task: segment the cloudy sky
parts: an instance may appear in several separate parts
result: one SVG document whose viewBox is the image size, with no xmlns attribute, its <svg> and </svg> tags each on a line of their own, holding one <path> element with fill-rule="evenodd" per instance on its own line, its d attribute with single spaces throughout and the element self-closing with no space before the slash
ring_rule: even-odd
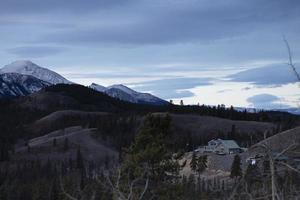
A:
<svg viewBox="0 0 300 200">
<path fill-rule="evenodd" d="M 106 86 L 111 84 L 122 83 L 141 91 L 151 92 L 159 97 L 167 99 L 174 99 L 176 103 L 182 98 L 186 104 L 221 104 L 252 107 L 277 108 L 291 107 L 297 106 L 300 99 L 299 85 L 291 70 L 286 64 L 288 57 L 285 45 L 283 41 L 283 35 L 287 38 L 292 49 L 294 62 L 298 63 L 300 59 L 300 0 L 253 0 L 249 1 L 233 0 L 87 0 L 0 0 L 0 67 L 17 60 L 30 60 L 41 66 L 47 67 L 60 73 L 72 81 L 87 85 L 93 82 Z"/>
</svg>

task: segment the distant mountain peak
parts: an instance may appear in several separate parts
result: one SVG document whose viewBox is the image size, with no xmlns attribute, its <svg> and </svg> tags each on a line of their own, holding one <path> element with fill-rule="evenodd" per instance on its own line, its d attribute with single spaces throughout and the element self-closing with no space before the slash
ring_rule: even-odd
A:
<svg viewBox="0 0 300 200">
<path fill-rule="evenodd" d="M 109 85 L 108 89 L 115 88 L 113 89 L 118 89 L 124 91 L 125 93 L 132 94 L 137 94 L 138 92 L 133 90 L 133 89 L 130 88 L 122 84 L 115 84 L 110 86 Z"/>
<path fill-rule="evenodd" d="M 72 83 L 57 73 L 46 68 L 41 67 L 34 63 L 28 60 L 19 60 L 6 65 L 1 69 L 0 68 L 0 73 L 16 73 L 25 75 L 29 75 L 34 77 L 52 84 L 57 84 L 61 83 L 70 84 Z"/>
<path fill-rule="evenodd" d="M 97 91 L 101 92 L 105 92 L 107 89 L 107 88 L 101 85 L 94 83 L 92 83 L 89 87 Z"/>
<path fill-rule="evenodd" d="M 9 64 L 4 66 L 1 70 L 3 72 L 7 72 L 5 73 L 13 72 L 11 73 L 19 71 L 26 69 L 27 71 L 32 70 L 38 68 L 39 68 L 39 66 L 28 60 L 17 60 L 19 61 L 15 61 Z"/>
<path fill-rule="evenodd" d="M 89 86 L 89 87 L 97 91 L 105 93 L 110 96 L 116 98 L 126 101 L 134 103 L 148 104 L 157 105 L 164 105 L 168 103 L 166 101 L 147 93 L 144 93 L 138 92 L 126 86 L 121 84 L 117 84 L 106 87 L 93 83 Z"/>
<path fill-rule="evenodd" d="M 10 65 L 20 66 L 29 65 L 37 65 L 32 62 L 33 61 L 27 60 L 17 60 L 9 64 Z"/>
</svg>

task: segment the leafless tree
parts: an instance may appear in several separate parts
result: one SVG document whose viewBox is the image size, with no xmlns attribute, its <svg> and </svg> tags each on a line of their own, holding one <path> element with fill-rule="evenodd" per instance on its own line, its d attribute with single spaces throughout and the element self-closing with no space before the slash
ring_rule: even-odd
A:
<svg viewBox="0 0 300 200">
<path fill-rule="evenodd" d="M 125 189 L 121 190 L 120 184 L 122 180 L 122 173 L 121 169 L 117 169 L 115 174 L 113 174 L 113 176 L 108 172 L 105 173 L 104 176 L 111 190 L 118 200 L 136 200 L 134 199 L 142 200 L 149 187 L 149 179 L 147 176 L 147 170 L 145 170 L 143 174 L 139 177 L 132 180 L 130 180 L 128 174 L 126 176 L 127 180 L 127 184 L 124 184 L 122 188 L 126 188 Z M 111 180 L 114 179 L 115 181 Z M 100 181 L 99 179 L 98 182 Z"/>
<path fill-rule="evenodd" d="M 107 171 L 103 171 L 101 178 L 98 175 L 94 176 L 96 183 L 107 189 L 111 191 L 115 199 L 120 200 L 140 200 L 144 199 L 144 197 L 149 187 L 149 180 L 147 170 L 145 170 L 144 174 L 140 177 L 130 180 L 128 175 L 124 176 L 120 168 L 116 168 L 118 169 Z M 77 197 L 67 192 L 64 187 L 63 182 L 60 176 L 60 187 L 63 195 L 70 200 L 94 200 L 96 196 L 96 191 L 93 191 L 91 196 L 87 199 L 84 194 L 85 191 L 78 189 L 79 196 Z M 127 181 L 124 181 L 125 176 L 127 179 Z"/>
<path fill-rule="evenodd" d="M 257 149 L 262 151 L 260 151 L 263 156 L 264 157 L 260 158 L 261 164 L 266 160 L 269 165 L 269 170 L 268 174 L 265 174 L 265 179 L 269 178 L 271 183 L 270 186 L 270 190 L 266 189 L 265 191 L 261 192 L 259 196 L 255 195 L 251 192 L 248 191 L 247 184 L 245 178 L 241 178 L 233 188 L 231 193 L 228 199 L 232 200 L 236 199 L 237 196 L 241 197 L 242 196 L 246 199 L 252 200 L 261 199 L 267 199 L 271 198 L 273 200 L 283 200 L 287 198 L 283 193 L 279 187 L 279 183 L 277 181 L 277 176 L 284 171 L 292 171 L 300 174 L 299 170 L 290 164 L 292 162 L 292 158 L 288 158 L 290 162 L 285 162 L 279 159 L 282 156 L 289 154 L 294 154 L 292 155 L 298 154 L 300 155 L 298 151 L 300 144 L 296 141 L 287 147 L 282 150 L 278 153 L 274 154 L 274 150 L 266 143 L 257 144 L 251 149 L 253 150 Z M 290 199 L 297 199 L 300 195 L 300 191 L 294 191 L 294 193 L 290 195 Z"/>
<path fill-rule="evenodd" d="M 297 79 L 300 83 L 300 76 L 296 69 L 295 64 L 293 62 L 292 54 L 290 46 L 287 39 L 284 37 L 283 36 L 283 40 L 286 46 L 288 53 L 288 55 L 289 59 L 287 64 L 290 66 L 293 71 L 293 72 L 297 78 Z"/>
</svg>

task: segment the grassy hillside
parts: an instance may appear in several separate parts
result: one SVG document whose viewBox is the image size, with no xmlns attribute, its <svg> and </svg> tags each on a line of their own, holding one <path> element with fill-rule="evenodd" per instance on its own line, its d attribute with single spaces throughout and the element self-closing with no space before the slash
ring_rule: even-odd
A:
<svg viewBox="0 0 300 200">
<path fill-rule="evenodd" d="M 45 135 L 31 139 L 25 143 L 16 145 L 14 154 L 11 158 L 11 162 L 16 162 L 24 160 L 39 160 L 42 162 L 46 162 L 47 160 L 56 161 L 68 161 L 69 159 L 76 160 L 76 155 L 79 148 L 85 161 L 92 161 L 95 163 L 103 164 L 105 159 L 109 159 L 111 162 L 115 162 L 118 158 L 118 154 L 116 150 L 100 139 L 96 139 L 93 135 L 96 130 L 94 129 L 85 129 L 79 126 L 70 127 L 63 129 L 57 130 Z M 66 147 L 66 142 L 68 143 Z"/>
<path fill-rule="evenodd" d="M 228 138 L 237 140 L 242 146 L 248 146 L 264 138 L 264 133 L 268 132 L 269 135 L 274 134 L 274 130 L 276 129 L 276 125 L 272 123 L 248 121 L 239 121 L 226 119 L 215 117 L 186 114 L 176 114 L 168 113 L 171 118 L 171 129 L 173 133 L 173 137 L 171 139 L 175 149 L 180 149 L 191 150 L 197 147 L 197 146 L 206 144 L 210 140 L 216 138 Z M 101 137 L 110 138 L 111 142 L 118 146 L 118 148 L 122 148 L 123 142 L 121 141 L 127 141 L 125 146 L 129 144 L 138 131 L 145 118 L 144 115 L 128 114 L 123 115 L 103 112 L 90 112 L 71 110 L 64 110 L 55 112 L 43 117 L 28 125 L 26 130 L 30 133 L 31 138 L 42 135 L 47 134 L 52 131 L 72 126 L 80 126 L 88 128 L 97 128 Z M 157 113 L 154 115 L 166 115 L 167 113 Z"/>
<path fill-rule="evenodd" d="M 258 150 L 257 149 L 256 147 L 262 144 L 266 145 L 275 152 L 280 152 L 289 147 L 290 145 L 295 144 L 300 144 L 300 127 L 298 127 L 285 131 L 279 133 L 266 139 L 261 141 L 255 145 L 251 147 L 252 148 L 248 151 L 251 153 L 251 152 L 254 153 Z M 297 150 L 298 148 L 297 152 L 299 152 L 300 148 L 298 145 Z"/>
</svg>

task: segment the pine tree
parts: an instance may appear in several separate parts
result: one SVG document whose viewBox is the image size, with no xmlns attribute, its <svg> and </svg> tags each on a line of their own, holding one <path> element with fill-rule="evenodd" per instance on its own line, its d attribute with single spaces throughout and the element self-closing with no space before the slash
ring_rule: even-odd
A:
<svg viewBox="0 0 300 200">
<path fill-rule="evenodd" d="M 80 148 L 77 149 L 77 150 L 76 165 L 77 169 L 83 169 L 84 168 L 84 164 L 83 159 Z"/>
<path fill-rule="evenodd" d="M 63 148 L 64 152 L 68 151 L 69 149 L 69 142 L 68 138 L 65 138 L 64 140 L 64 144 Z"/>
<path fill-rule="evenodd" d="M 252 183 L 253 183 L 259 179 L 260 179 L 261 175 L 261 173 L 259 167 L 255 164 L 249 164 L 246 170 L 244 178 L 249 185 L 250 187 Z"/>
<path fill-rule="evenodd" d="M 196 171 L 197 167 L 197 157 L 195 152 L 193 152 L 191 161 L 190 162 L 190 167 L 192 171 Z"/>
<path fill-rule="evenodd" d="M 239 155 L 235 155 L 234 158 L 231 168 L 231 172 L 230 177 L 233 178 L 241 177 L 242 175 L 241 163 L 241 159 Z"/>
<path fill-rule="evenodd" d="M 85 187 L 85 183 L 86 185 L 85 180 L 86 177 L 85 176 L 84 170 L 81 171 L 80 182 L 80 188 L 82 191 Z"/>
<path fill-rule="evenodd" d="M 158 180 L 162 180 L 168 176 L 168 174 L 178 174 L 180 166 L 178 162 L 174 160 L 173 155 L 170 150 L 171 145 L 169 140 L 167 139 L 170 135 L 170 122 L 171 120 L 169 116 L 161 117 L 160 116 L 148 115 L 144 122 L 143 126 L 140 131 L 135 140 L 130 147 L 126 156 L 125 161 L 125 168 L 136 176 L 140 176 L 143 171 L 144 171 L 145 167 L 149 169 L 149 174 L 152 179 Z"/>
<path fill-rule="evenodd" d="M 3 161 L 8 161 L 9 159 L 9 147 L 7 143 L 2 141 L 1 139 L 0 142 L 0 162 Z"/>
<path fill-rule="evenodd" d="M 197 199 L 196 196 L 196 183 L 195 178 L 193 174 L 189 174 L 191 175 L 188 178 L 187 183 L 186 187 L 187 186 L 185 190 L 186 190 L 186 195 L 189 199 L 193 200 Z"/>
<path fill-rule="evenodd" d="M 235 139 L 236 133 L 236 127 L 234 123 L 231 127 L 231 138 L 229 139 Z"/>
<path fill-rule="evenodd" d="M 59 190 L 58 186 L 59 184 L 57 180 L 57 178 L 54 178 L 51 189 L 50 198 L 50 200 L 58 200 L 60 199 L 59 194 Z"/>
<path fill-rule="evenodd" d="M 110 161 L 109 156 L 106 154 L 104 158 L 104 163 L 105 169 L 109 169 Z"/>
<path fill-rule="evenodd" d="M 263 173 L 265 176 L 269 174 L 270 172 L 270 164 L 269 160 L 264 160 L 262 165 Z"/>
<path fill-rule="evenodd" d="M 30 153 L 31 152 L 31 148 L 28 144 L 27 148 L 27 152 Z"/>
<path fill-rule="evenodd" d="M 183 100 L 180 100 L 180 105 L 183 106 L 184 105 Z"/>
<path fill-rule="evenodd" d="M 200 156 L 197 161 L 197 165 L 196 170 L 199 176 L 200 176 L 200 175 L 207 167 L 207 155 L 203 155 L 205 156 Z"/>
<path fill-rule="evenodd" d="M 225 180 L 222 180 L 221 190 L 224 191 L 225 189 Z"/>
<path fill-rule="evenodd" d="M 53 140 L 53 147 L 56 147 L 57 145 L 57 139 L 55 137 Z"/>
</svg>

